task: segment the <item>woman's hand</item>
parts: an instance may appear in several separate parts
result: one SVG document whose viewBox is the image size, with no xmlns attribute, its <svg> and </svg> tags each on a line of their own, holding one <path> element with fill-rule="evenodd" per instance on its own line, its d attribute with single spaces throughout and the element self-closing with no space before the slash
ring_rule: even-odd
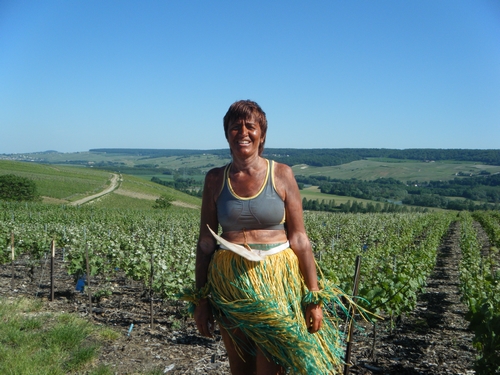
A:
<svg viewBox="0 0 500 375">
<path fill-rule="evenodd" d="M 199 302 L 195 308 L 194 315 L 195 322 L 199 332 L 202 336 L 209 337 L 213 337 L 214 324 L 214 320 L 208 300 L 209 299 L 203 298 Z"/>
<path fill-rule="evenodd" d="M 306 308 L 306 312 L 305 316 L 307 328 L 310 333 L 315 333 L 320 330 L 322 324 L 323 314 L 322 308 L 320 304 L 310 303 Z"/>
</svg>

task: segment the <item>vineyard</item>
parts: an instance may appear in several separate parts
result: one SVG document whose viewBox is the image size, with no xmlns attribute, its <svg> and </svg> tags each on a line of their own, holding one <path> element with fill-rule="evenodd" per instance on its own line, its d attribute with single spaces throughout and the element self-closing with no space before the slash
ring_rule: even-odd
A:
<svg viewBox="0 0 500 375">
<path fill-rule="evenodd" d="M 321 273 L 349 293 L 353 290 L 355 260 L 361 256 L 361 276 L 358 293 L 360 304 L 385 318 L 372 325 L 359 322 L 355 335 L 351 373 L 430 374 L 468 373 L 493 374 L 500 372 L 500 276 L 498 249 L 500 245 L 500 214 L 492 210 L 472 213 L 351 214 L 305 213 L 306 226 Z M 2 246 L 0 254 L 0 297 L 27 295 L 47 300 L 49 308 L 73 311 L 103 324 L 114 326 L 124 333 L 123 341 L 104 349 L 102 361 L 116 368 L 117 373 L 137 373 L 149 366 L 161 367 L 166 374 L 228 374 L 228 367 L 219 338 L 214 341 L 198 337 L 192 321 L 186 313 L 184 304 L 176 300 L 175 295 L 194 282 L 194 268 L 199 219 L 198 210 L 181 212 L 118 210 L 90 207 L 54 206 L 39 204 L 0 203 L 0 235 Z M 402 341 L 424 331 L 430 343 L 439 339 L 428 337 L 429 329 L 446 321 L 444 313 L 438 316 L 436 310 L 449 308 L 463 321 L 462 328 L 454 316 L 448 323 L 455 326 L 454 346 L 445 349 L 448 355 L 455 355 L 455 362 L 429 350 L 429 343 L 415 341 L 406 344 Z M 457 292 L 450 291 L 446 298 L 457 298 L 454 302 L 444 302 L 445 291 L 432 279 L 446 273 L 439 283 L 450 281 L 452 267 L 456 268 L 456 282 L 450 284 Z M 414 352 L 400 352 L 406 346 Z"/>
</svg>

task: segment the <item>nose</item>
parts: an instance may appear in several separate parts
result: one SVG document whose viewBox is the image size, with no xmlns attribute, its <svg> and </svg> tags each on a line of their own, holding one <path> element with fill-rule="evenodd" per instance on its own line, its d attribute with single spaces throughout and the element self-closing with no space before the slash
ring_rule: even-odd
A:
<svg viewBox="0 0 500 375">
<path fill-rule="evenodd" d="M 244 123 L 240 128 L 240 134 L 244 136 L 246 136 L 248 133 L 248 129 Z"/>
</svg>

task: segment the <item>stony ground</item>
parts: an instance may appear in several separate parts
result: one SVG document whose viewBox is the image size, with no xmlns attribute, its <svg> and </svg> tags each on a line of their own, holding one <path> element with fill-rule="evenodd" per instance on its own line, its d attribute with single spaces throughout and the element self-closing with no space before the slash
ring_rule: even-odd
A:
<svg viewBox="0 0 500 375">
<path fill-rule="evenodd" d="M 116 374 L 141 374 L 154 373 L 177 374 L 230 374 L 224 347 L 218 334 L 214 340 L 199 337 L 191 318 L 187 317 L 182 304 L 154 299 L 152 304 L 153 322 L 151 326 L 151 304 L 148 292 L 143 286 L 125 279 L 118 274 L 111 280 L 90 280 L 91 291 L 112 290 L 112 294 L 93 301 L 91 316 L 89 312 L 90 305 L 87 293 L 75 292 L 75 281 L 66 274 L 60 253 L 57 253 L 54 300 L 50 300 L 50 265 L 46 261 L 31 268 L 23 258 L 17 261 L 14 268 L 15 276 L 12 281 L 12 265 L 0 266 L 0 296 L 10 298 L 25 296 L 44 299 L 47 310 L 71 312 L 111 327 L 122 333 L 120 338 L 102 348 L 99 363 L 109 365 Z M 473 374 L 472 365 L 475 354 L 471 344 L 473 334 L 467 330 L 467 323 L 464 319 L 466 308 L 460 301 L 458 271 L 460 252 L 458 245 L 459 235 L 459 225 L 452 225 L 439 250 L 437 265 L 428 280 L 425 292 L 419 297 L 416 309 L 399 320 L 392 331 L 389 327 L 389 320 L 378 323 L 374 329 L 367 325 L 364 331 L 355 330 L 352 349 L 350 373 L 359 375 L 374 374 Z M 484 244 L 488 247 L 487 238 L 483 234 Z"/>
</svg>

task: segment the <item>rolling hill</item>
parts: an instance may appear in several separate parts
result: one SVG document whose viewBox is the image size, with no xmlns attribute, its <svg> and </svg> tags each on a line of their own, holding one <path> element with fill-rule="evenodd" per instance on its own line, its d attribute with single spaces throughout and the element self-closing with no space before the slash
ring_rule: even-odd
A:
<svg viewBox="0 0 500 375">
<path fill-rule="evenodd" d="M 72 166 L 40 164 L 32 162 L 27 162 L 0 160 L 0 174 L 13 174 L 35 180 L 39 192 L 44 202 L 59 204 L 69 204 L 85 197 L 93 195 L 106 189 L 110 184 L 112 175 L 110 172 L 97 169 Z M 163 194 L 173 198 L 175 207 L 197 209 L 202 205 L 200 199 L 167 187 L 133 176 L 122 174 L 118 186 L 110 193 L 91 201 L 89 204 L 106 207 L 117 208 L 130 208 L 147 209 L 152 207 L 155 200 Z"/>
<path fill-rule="evenodd" d="M 205 173 L 211 168 L 224 165 L 231 161 L 228 150 L 159 150 L 137 149 L 95 149 L 87 152 L 61 153 L 54 151 L 26 154 L 0 155 L 0 174 L 15 170 L 15 174 L 34 178 L 46 202 L 68 203 L 105 189 L 113 173 L 123 176 L 119 188 L 104 197 L 95 200 L 92 204 L 116 207 L 149 207 L 156 198 L 163 194 L 173 196 L 178 206 L 200 207 L 200 199 L 149 181 L 154 178 L 166 184 L 181 180 L 190 180 L 192 188 L 200 190 Z M 418 185 L 436 181 L 449 181 L 496 175 L 500 173 L 500 150 L 451 150 L 429 149 L 415 150 L 357 149 L 271 149 L 266 149 L 264 156 L 290 165 L 295 175 L 303 180 L 318 178 L 326 179 L 374 181 L 381 178 L 392 178 L 404 184 Z M 314 184 L 300 192 L 303 198 L 329 201 L 334 198 L 337 205 L 353 198 L 343 195 L 323 194 Z M 465 199 L 458 196 L 450 196 L 442 199 Z"/>
</svg>

